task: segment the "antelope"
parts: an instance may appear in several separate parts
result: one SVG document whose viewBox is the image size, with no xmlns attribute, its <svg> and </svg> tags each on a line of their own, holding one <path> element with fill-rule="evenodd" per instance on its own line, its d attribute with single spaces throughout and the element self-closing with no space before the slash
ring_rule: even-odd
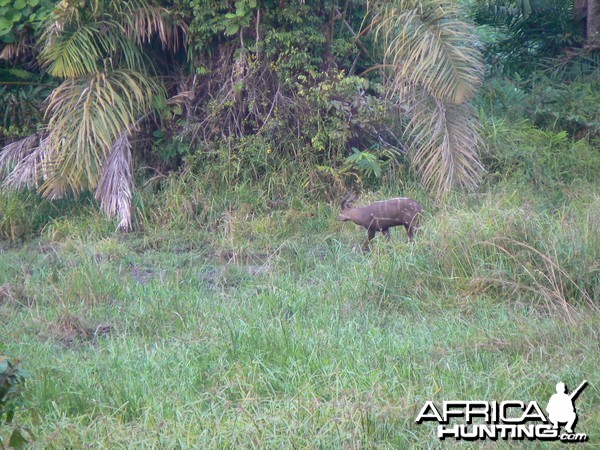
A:
<svg viewBox="0 0 600 450">
<path fill-rule="evenodd" d="M 351 193 L 343 199 L 341 205 L 342 211 L 338 218 L 339 221 L 351 221 L 356 224 L 364 227 L 368 232 L 368 242 L 374 238 L 377 231 L 380 231 L 388 240 L 390 237 L 389 228 L 396 226 L 403 225 L 406 229 L 409 241 L 412 241 L 423 209 L 422 205 L 418 202 L 409 198 L 398 197 L 375 202 L 367 206 L 359 207 L 353 207 L 353 201 L 357 198 Z"/>
</svg>

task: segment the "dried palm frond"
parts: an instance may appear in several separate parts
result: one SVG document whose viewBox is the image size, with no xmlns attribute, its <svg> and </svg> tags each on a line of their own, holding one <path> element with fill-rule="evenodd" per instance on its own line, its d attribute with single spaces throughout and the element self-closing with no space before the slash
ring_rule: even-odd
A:
<svg viewBox="0 0 600 450">
<path fill-rule="evenodd" d="M 129 131 L 125 131 L 120 134 L 113 144 L 109 158 L 104 165 L 102 174 L 95 193 L 95 198 L 100 201 L 101 207 L 109 217 L 119 217 L 119 228 L 129 232 L 132 228 L 132 213 L 133 173 L 130 137 Z"/>
<path fill-rule="evenodd" d="M 53 171 L 52 168 L 53 165 L 51 161 L 52 156 L 50 146 L 49 148 L 47 135 L 40 140 L 36 139 L 35 145 L 30 152 L 26 154 L 22 154 L 20 159 L 14 161 L 15 165 L 6 178 L 3 183 L 3 187 L 14 189 L 33 188 L 38 187 L 42 180 L 52 176 Z M 37 134 L 25 139 L 37 137 Z"/>
<path fill-rule="evenodd" d="M 27 137 L 11 143 L 5 146 L 0 154 L 0 175 L 9 173 L 16 165 L 35 150 L 38 146 L 40 139 L 40 134 L 34 134 Z"/>
<path fill-rule="evenodd" d="M 150 41 L 153 36 L 157 36 L 162 44 L 163 49 L 168 49 L 174 52 L 177 52 L 181 43 L 185 44 L 185 40 L 187 33 L 187 25 L 182 21 L 175 20 L 174 16 L 164 7 L 145 1 L 133 1 L 125 3 L 124 28 L 127 36 L 139 45 Z"/>
<path fill-rule="evenodd" d="M 14 43 L 6 43 L 0 52 L 0 60 L 14 61 L 21 56 L 27 54 L 27 52 L 31 51 L 31 46 L 28 41 L 20 40 Z"/>
<path fill-rule="evenodd" d="M 475 189 L 480 181 L 483 169 L 476 150 L 482 143 L 479 131 L 479 127 L 472 109 L 468 104 L 458 105 L 448 104 L 436 99 L 429 101 L 423 100 L 415 104 L 411 111 L 411 119 L 407 131 L 412 145 L 416 150 L 412 156 L 414 163 L 426 186 L 439 197 L 455 187 L 462 187 L 468 189 Z M 432 101 L 433 107 L 429 106 Z"/>
</svg>

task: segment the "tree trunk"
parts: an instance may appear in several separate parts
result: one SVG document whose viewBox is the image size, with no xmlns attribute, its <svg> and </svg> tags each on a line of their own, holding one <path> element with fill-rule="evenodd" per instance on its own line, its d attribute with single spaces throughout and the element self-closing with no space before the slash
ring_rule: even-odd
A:
<svg viewBox="0 0 600 450">
<path fill-rule="evenodd" d="M 574 0 L 574 4 L 573 9 L 575 23 L 577 24 L 582 36 L 586 37 L 587 31 L 587 25 L 586 21 L 587 15 L 587 0 Z"/>
<path fill-rule="evenodd" d="M 587 0 L 587 16 L 586 39 L 586 46 L 591 47 L 596 47 L 600 45 L 600 0 Z"/>
<path fill-rule="evenodd" d="M 578 24 L 585 39 L 584 46 L 589 48 L 600 46 L 600 0 L 574 0 L 573 6 L 574 20 Z"/>
</svg>

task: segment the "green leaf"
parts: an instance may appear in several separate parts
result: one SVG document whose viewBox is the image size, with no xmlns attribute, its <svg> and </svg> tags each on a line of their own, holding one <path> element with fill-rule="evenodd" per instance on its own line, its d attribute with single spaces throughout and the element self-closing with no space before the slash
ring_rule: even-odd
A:
<svg viewBox="0 0 600 450">
<path fill-rule="evenodd" d="M 230 24 L 226 26 L 225 31 L 224 31 L 226 35 L 233 35 L 237 33 L 239 29 L 239 25 L 237 24 Z"/>
<path fill-rule="evenodd" d="M 183 112 L 182 106 L 179 104 L 177 104 L 171 107 L 171 111 L 176 115 L 181 115 Z"/>
<path fill-rule="evenodd" d="M 22 14 L 20 11 L 10 9 L 5 15 L 5 18 L 12 22 L 13 23 L 19 22 L 21 20 Z"/>
<path fill-rule="evenodd" d="M 246 15 L 248 11 L 246 3 L 242 1 L 238 1 L 237 3 L 236 1 L 236 16 L 241 17 L 245 16 Z"/>
<path fill-rule="evenodd" d="M 13 4 L 13 7 L 16 9 L 20 10 L 24 9 L 27 5 L 27 4 L 26 0 L 15 0 Z"/>
<path fill-rule="evenodd" d="M 154 96 L 152 99 L 152 108 L 158 110 L 162 110 L 162 109 L 166 108 L 167 104 L 164 96 L 157 95 L 159 96 Z"/>
<path fill-rule="evenodd" d="M 12 29 L 12 22 L 9 21 L 6 17 L 0 16 L 0 34 L 8 32 Z"/>
<path fill-rule="evenodd" d="M 11 448 L 17 448 L 15 449 L 24 448 L 28 444 L 28 440 L 24 437 L 21 431 L 18 428 L 13 430 L 13 433 L 12 433 L 8 442 L 8 447 Z"/>
</svg>

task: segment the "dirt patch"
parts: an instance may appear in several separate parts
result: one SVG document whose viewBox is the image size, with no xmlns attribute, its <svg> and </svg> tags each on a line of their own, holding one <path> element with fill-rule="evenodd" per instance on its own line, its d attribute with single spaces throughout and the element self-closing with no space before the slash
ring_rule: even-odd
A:
<svg viewBox="0 0 600 450">
<path fill-rule="evenodd" d="M 266 265 L 267 262 L 276 256 L 276 254 L 262 253 L 257 253 L 245 250 L 224 250 L 218 255 L 221 263 L 228 264 L 234 264 L 255 266 L 258 265 Z"/>
<path fill-rule="evenodd" d="M 13 283 L 8 283 L 0 286 L 0 307 L 4 304 L 13 304 L 26 307 L 30 307 L 34 305 L 34 300 L 26 294 L 24 287 L 20 285 Z"/>
<path fill-rule="evenodd" d="M 156 278 L 163 280 L 165 279 L 166 271 L 162 270 L 155 270 L 151 268 L 133 265 L 130 271 L 131 278 L 132 278 L 141 284 L 144 285 L 148 284 L 151 281 Z"/>
<path fill-rule="evenodd" d="M 82 343 L 97 343 L 99 337 L 107 335 L 113 331 L 113 327 L 109 324 L 103 324 L 93 325 L 89 324 L 84 320 L 68 313 L 58 318 L 55 322 L 48 325 L 47 334 L 49 338 L 58 342 L 69 348 L 71 348 Z"/>
<path fill-rule="evenodd" d="M 263 264 L 244 264 L 226 263 L 221 265 L 213 266 L 199 272 L 198 275 L 199 280 L 206 285 L 209 289 L 222 288 L 233 288 L 239 285 L 250 277 L 258 277 L 266 275 L 273 271 L 273 267 L 267 263 Z"/>
</svg>

